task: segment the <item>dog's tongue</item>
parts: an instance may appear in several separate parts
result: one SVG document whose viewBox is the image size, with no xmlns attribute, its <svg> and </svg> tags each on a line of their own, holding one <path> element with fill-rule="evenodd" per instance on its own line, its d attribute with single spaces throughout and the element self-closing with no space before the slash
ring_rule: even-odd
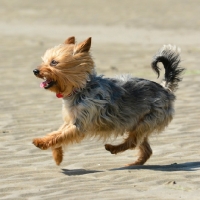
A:
<svg viewBox="0 0 200 200">
<path fill-rule="evenodd" d="M 63 98 L 63 95 L 60 93 L 56 93 L 57 98 Z"/>
<path fill-rule="evenodd" d="M 49 85 L 47 84 L 49 83 L 47 80 L 45 81 L 41 83 L 40 82 L 40 87 L 43 88 L 44 88 Z M 56 93 L 57 98 L 63 98 L 63 95 L 60 93 Z"/>
<path fill-rule="evenodd" d="M 42 88 L 46 88 L 44 87 L 48 86 L 49 81 L 45 80 L 47 81 L 45 81 L 41 83 L 40 84 L 41 89 Z M 57 98 L 63 98 L 63 95 L 60 93 L 56 93 Z"/>
<path fill-rule="evenodd" d="M 48 81 L 45 81 L 41 83 L 40 86 L 42 88 L 46 87 L 48 85 Z"/>
</svg>

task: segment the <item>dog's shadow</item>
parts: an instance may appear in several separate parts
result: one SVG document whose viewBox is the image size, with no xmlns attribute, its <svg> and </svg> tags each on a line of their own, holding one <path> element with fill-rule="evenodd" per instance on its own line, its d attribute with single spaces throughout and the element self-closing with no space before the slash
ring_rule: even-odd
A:
<svg viewBox="0 0 200 200">
<path fill-rule="evenodd" d="M 178 164 L 176 163 L 168 165 L 149 165 L 135 166 L 123 167 L 110 169 L 107 171 L 112 171 L 129 170 L 145 170 L 162 171 L 170 172 L 175 171 L 195 171 L 200 170 L 200 162 L 188 162 L 186 163 L 182 163 Z M 89 174 L 94 173 L 98 173 L 105 172 L 105 169 L 104 171 L 96 170 L 77 169 L 62 169 L 62 173 L 69 176 L 77 176 Z"/>
<path fill-rule="evenodd" d="M 62 169 L 62 173 L 69 176 L 75 176 L 88 174 L 102 172 L 104 171 L 91 170 L 79 169 L 70 169 L 72 170 L 68 169 Z"/>
<path fill-rule="evenodd" d="M 168 165 L 148 165 L 136 166 L 132 166 L 116 168 L 110 169 L 110 171 L 125 170 L 140 170 L 145 169 L 145 170 L 162 171 L 167 171 L 165 172 L 172 171 L 195 171 L 200 170 L 200 162 L 189 162 L 185 163 L 180 163 L 178 164 L 176 163 Z"/>
</svg>

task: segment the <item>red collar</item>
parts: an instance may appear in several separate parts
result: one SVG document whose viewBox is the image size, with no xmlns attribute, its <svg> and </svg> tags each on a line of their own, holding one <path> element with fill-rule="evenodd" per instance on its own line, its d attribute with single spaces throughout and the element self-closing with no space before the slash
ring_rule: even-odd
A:
<svg viewBox="0 0 200 200">
<path fill-rule="evenodd" d="M 66 96 L 66 97 L 70 97 L 78 91 L 74 90 L 72 92 L 67 95 Z M 65 97 L 61 94 L 63 93 L 56 93 L 57 98 L 62 98 Z"/>
<path fill-rule="evenodd" d="M 63 98 L 63 95 L 60 93 L 56 93 L 57 98 Z"/>
</svg>

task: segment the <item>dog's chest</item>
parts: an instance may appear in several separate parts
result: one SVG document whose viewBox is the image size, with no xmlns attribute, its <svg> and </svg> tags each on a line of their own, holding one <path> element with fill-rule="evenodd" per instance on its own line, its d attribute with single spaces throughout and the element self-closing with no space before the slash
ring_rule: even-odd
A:
<svg viewBox="0 0 200 200">
<path fill-rule="evenodd" d="M 76 120 L 78 111 L 77 107 L 73 106 L 71 102 L 71 101 L 63 99 L 63 105 L 62 109 L 63 119 L 67 124 L 74 124 Z"/>
</svg>

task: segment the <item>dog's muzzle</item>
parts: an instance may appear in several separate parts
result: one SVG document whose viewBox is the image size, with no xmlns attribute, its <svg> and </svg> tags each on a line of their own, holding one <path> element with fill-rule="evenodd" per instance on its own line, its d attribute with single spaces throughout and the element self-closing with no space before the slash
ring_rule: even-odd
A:
<svg viewBox="0 0 200 200">
<path fill-rule="evenodd" d="M 33 72 L 35 76 L 44 80 L 40 85 L 41 88 L 48 89 L 57 83 L 56 82 L 56 81 L 53 80 L 49 78 L 45 77 L 40 74 L 40 70 L 36 69 L 34 69 Z"/>
</svg>

